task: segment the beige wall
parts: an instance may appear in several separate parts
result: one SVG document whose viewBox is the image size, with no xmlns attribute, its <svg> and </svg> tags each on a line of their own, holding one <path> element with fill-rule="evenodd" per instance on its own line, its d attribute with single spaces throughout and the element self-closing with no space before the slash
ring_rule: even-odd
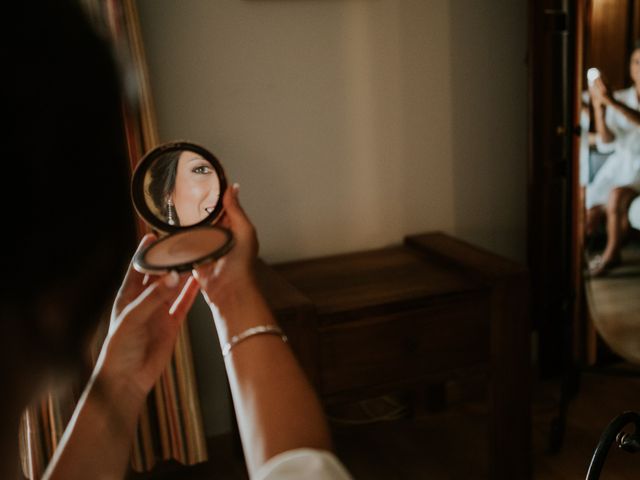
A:
<svg viewBox="0 0 640 480">
<path fill-rule="evenodd" d="M 223 162 L 231 178 L 241 184 L 241 199 L 260 232 L 262 257 L 273 262 L 376 247 L 398 242 L 405 234 L 431 230 L 443 230 L 510 257 L 525 260 L 526 135 L 526 0 L 180 0 L 138 0 L 162 140 L 189 139 L 208 146 Z M 194 347 L 208 435 L 229 428 L 222 413 L 229 403 L 219 386 L 224 378 L 218 353 L 212 351 L 206 332 L 213 328 L 202 312 L 190 321 L 197 333 Z"/>
<path fill-rule="evenodd" d="M 525 1 L 362 0 L 138 0 L 162 140 L 186 138 L 204 144 L 221 158 L 231 178 L 241 184 L 241 198 L 260 232 L 262 254 L 267 260 L 278 261 L 381 246 L 399 241 L 405 233 L 441 229 L 511 257 L 524 259 L 526 99 L 525 54 Z"/>
</svg>

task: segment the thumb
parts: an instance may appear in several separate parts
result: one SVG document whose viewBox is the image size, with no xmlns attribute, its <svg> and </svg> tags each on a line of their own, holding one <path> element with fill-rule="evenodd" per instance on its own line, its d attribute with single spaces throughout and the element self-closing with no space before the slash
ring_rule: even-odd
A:
<svg viewBox="0 0 640 480">
<path fill-rule="evenodd" d="M 226 190 L 223 199 L 223 203 L 228 220 L 234 232 L 242 233 L 242 231 L 250 229 L 252 226 L 244 210 L 239 203 L 239 184 L 235 183 Z"/>
<path fill-rule="evenodd" d="M 236 245 L 234 248 L 235 252 L 242 251 L 251 256 L 256 256 L 258 251 L 258 241 L 255 229 L 239 202 L 239 185 L 236 183 L 224 193 L 223 202 L 230 227 L 236 239 Z"/>
</svg>

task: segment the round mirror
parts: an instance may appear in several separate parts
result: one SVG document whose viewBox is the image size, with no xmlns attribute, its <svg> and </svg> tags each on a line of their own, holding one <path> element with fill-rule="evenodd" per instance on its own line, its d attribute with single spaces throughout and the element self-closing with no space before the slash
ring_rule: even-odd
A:
<svg viewBox="0 0 640 480">
<path fill-rule="evenodd" d="M 222 195 L 226 187 L 226 180 L 220 162 L 208 151 L 192 143 L 180 142 L 160 146 L 148 153 L 141 161 L 134 175 L 132 195 L 138 213 L 155 228 L 164 232 L 173 232 L 185 227 L 215 223 L 222 211 Z"/>
<path fill-rule="evenodd" d="M 219 161 L 211 152 L 196 144 L 185 142 L 174 142 L 157 147 L 143 157 L 134 173 L 132 183 L 132 199 L 138 214 L 163 237 L 136 256 L 134 264 L 138 270 L 150 273 L 158 273 L 172 270 L 179 271 L 188 271 L 198 264 L 217 259 L 231 248 L 232 236 L 229 230 L 215 226 L 223 212 L 222 197 L 227 187 L 224 171 Z"/>
</svg>

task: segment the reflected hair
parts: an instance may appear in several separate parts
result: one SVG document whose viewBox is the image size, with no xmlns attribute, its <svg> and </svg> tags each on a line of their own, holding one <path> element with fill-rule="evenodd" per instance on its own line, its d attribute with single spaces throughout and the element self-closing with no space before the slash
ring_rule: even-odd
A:
<svg viewBox="0 0 640 480">
<path fill-rule="evenodd" d="M 149 169 L 151 178 L 148 186 L 147 191 L 157 211 L 161 214 L 164 221 L 168 222 L 170 217 L 169 212 L 168 200 L 174 191 L 177 173 L 177 167 L 179 158 L 182 152 L 178 150 L 164 153 L 155 160 Z M 179 219 L 173 211 L 173 218 L 175 226 L 180 224 Z"/>
</svg>

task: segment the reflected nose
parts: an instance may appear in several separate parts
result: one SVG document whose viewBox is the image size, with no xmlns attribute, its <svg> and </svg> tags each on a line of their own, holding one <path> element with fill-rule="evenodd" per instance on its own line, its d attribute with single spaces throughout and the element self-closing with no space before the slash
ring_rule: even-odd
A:
<svg viewBox="0 0 640 480">
<path fill-rule="evenodd" d="M 219 183 L 217 176 L 212 176 L 211 180 L 209 183 L 209 187 L 208 192 L 206 196 L 204 204 L 208 207 L 210 206 L 213 207 L 217 202 L 219 198 L 219 192 L 220 188 Z"/>
</svg>

